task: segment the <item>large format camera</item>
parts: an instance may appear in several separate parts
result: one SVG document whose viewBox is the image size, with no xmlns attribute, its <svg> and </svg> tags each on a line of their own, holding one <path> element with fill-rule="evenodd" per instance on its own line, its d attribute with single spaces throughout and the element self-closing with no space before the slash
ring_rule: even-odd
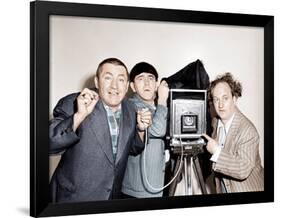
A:
<svg viewBox="0 0 281 218">
<path fill-rule="evenodd" d="M 207 95 L 206 90 L 180 89 L 171 89 L 170 92 L 170 145 L 174 147 L 175 146 L 192 146 L 199 145 L 204 145 L 205 143 L 201 136 L 204 133 L 206 133 L 206 129 L 207 123 L 206 124 L 207 104 Z"/>
</svg>

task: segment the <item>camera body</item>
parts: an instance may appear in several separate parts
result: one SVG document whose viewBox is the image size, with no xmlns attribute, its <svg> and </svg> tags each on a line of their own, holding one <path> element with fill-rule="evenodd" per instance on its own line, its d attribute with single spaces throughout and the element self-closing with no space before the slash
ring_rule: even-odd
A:
<svg viewBox="0 0 281 218">
<path fill-rule="evenodd" d="M 206 144 L 201 137 L 202 133 L 206 133 L 207 121 L 207 94 L 206 90 L 180 89 L 170 89 L 170 132 L 171 146 Z"/>
</svg>

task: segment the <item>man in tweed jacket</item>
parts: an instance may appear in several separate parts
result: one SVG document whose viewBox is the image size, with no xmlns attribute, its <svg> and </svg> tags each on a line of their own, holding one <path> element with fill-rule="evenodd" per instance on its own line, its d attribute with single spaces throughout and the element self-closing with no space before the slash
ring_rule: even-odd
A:
<svg viewBox="0 0 281 218">
<path fill-rule="evenodd" d="M 205 134 L 202 135 L 208 140 L 207 149 L 212 155 L 210 160 L 213 162 L 212 167 L 214 172 L 216 189 L 217 193 L 264 191 L 264 174 L 259 154 L 259 136 L 255 127 L 249 119 L 238 110 L 236 103 L 238 97 L 241 97 L 242 91 L 241 84 L 237 81 L 235 81 L 230 73 L 226 73 L 212 82 L 209 89 L 209 96 L 214 106 L 217 116 L 214 118 L 212 123 L 214 131 L 213 130 L 212 138 Z"/>
</svg>

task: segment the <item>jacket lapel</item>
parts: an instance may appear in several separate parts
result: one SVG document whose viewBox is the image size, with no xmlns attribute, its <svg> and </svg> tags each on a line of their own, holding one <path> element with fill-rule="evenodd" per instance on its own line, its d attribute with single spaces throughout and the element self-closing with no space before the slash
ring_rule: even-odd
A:
<svg viewBox="0 0 281 218">
<path fill-rule="evenodd" d="M 237 109 L 236 111 L 232 122 L 227 135 L 226 138 L 225 145 L 227 146 L 226 148 L 228 151 L 231 150 L 233 142 L 235 142 L 235 141 L 234 137 L 235 138 L 239 129 L 239 126 L 241 118 L 241 114 L 239 110 Z"/>
<path fill-rule="evenodd" d="M 92 124 L 91 127 L 93 134 L 97 136 L 96 137 L 98 144 L 105 154 L 109 161 L 113 164 L 114 164 L 113 155 L 112 145 L 109 127 L 108 124 L 106 112 L 103 106 L 101 101 L 98 101 L 93 112 L 91 113 L 90 117 L 91 121 L 90 123 Z"/>
<path fill-rule="evenodd" d="M 118 162 L 122 156 L 123 153 L 126 147 L 129 135 L 130 129 L 130 124 L 133 122 L 130 117 L 130 114 L 129 110 L 124 102 L 122 102 L 122 117 L 120 123 L 119 129 L 118 144 L 116 160 L 116 163 L 119 163 Z M 135 128 L 134 126 L 131 128 Z"/>
</svg>

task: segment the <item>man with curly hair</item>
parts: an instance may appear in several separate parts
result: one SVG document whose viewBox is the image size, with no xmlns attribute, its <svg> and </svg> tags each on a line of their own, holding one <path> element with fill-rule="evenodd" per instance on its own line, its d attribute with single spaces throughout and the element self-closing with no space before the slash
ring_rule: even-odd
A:
<svg viewBox="0 0 281 218">
<path fill-rule="evenodd" d="M 254 125 L 245 115 L 241 113 L 237 106 L 237 99 L 242 96 L 242 87 L 239 81 L 233 79 L 232 73 L 226 73 L 217 77 L 210 85 L 208 95 L 217 115 L 213 120 L 212 125 L 214 130 L 213 131 L 212 138 L 205 134 L 202 135 L 207 139 L 207 151 L 211 154 L 212 168 L 214 172 L 215 180 L 216 192 L 220 193 L 243 192 L 262 191 L 264 190 L 264 173 L 259 154 L 259 135 Z"/>
</svg>

